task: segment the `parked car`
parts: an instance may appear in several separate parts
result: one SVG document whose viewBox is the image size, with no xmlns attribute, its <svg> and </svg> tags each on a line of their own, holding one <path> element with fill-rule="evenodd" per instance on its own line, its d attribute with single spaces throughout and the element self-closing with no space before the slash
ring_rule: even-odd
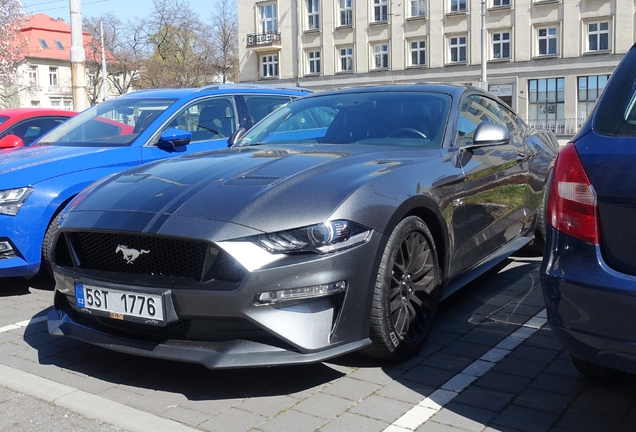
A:
<svg viewBox="0 0 636 432">
<path fill-rule="evenodd" d="M 572 361 L 577 370 L 590 377 L 611 377 L 617 370 L 636 374 L 636 282 L 636 234 L 630 224 L 636 217 L 636 173 L 631 162 L 636 162 L 636 44 L 627 53 L 608 82 L 593 112 L 582 129 L 560 153 L 557 159 L 550 188 L 546 219 L 548 223 L 546 252 L 541 268 L 541 281 L 547 307 L 548 320 L 554 334 L 570 353 Z"/>
<path fill-rule="evenodd" d="M 78 113 L 73 111 L 57 109 L 37 108 L 15 108 L 13 109 L 4 109 L 0 110 L 0 149 L 28 146 L 52 129 Z"/>
<path fill-rule="evenodd" d="M 0 277 L 31 276 L 37 273 L 42 262 L 47 266 L 51 241 L 57 228 L 57 217 L 62 208 L 82 189 L 100 178 L 143 163 L 187 153 L 226 147 L 228 136 L 241 127 L 249 127 L 273 110 L 295 98 L 308 94 L 308 90 L 297 88 L 282 88 L 240 85 L 214 85 L 195 89 L 137 91 L 99 104 L 84 111 L 44 136 L 33 146 L 19 151 L 7 150 L 0 152 Z"/>
<path fill-rule="evenodd" d="M 56 282 L 54 308 L 47 317 L 50 335 L 69 336 L 107 348 L 138 355 L 201 363 L 213 369 L 316 362 L 359 349 L 377 358 L 401 360 L 419 353 L 430 331 L 438 302 L 533 240 L 544 187 L 559 144 L 552 133 L 532 131 L 507 106 L 494 97 L 475 88 L 445 85 L 413 85 L 363 88 L 317 93 L 294 101 L 264 119 L 241 138 L 231 137 L 232 148 L 148 164 L 113 176 L 84 190 L 64 211 L 52 254 Z"/>
</svg>

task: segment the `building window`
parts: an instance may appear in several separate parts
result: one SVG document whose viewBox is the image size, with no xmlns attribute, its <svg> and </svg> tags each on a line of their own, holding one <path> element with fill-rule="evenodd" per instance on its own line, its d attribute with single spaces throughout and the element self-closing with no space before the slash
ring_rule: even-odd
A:
<svg viewBox="0 0 636 432">
<path fill-rule="evenodd" d="M 320 51 L 314 51 L 312 52 L 307 52 L 308 69 L 309 74 L 321 74 L 321 68 Z"/>
<path fill-rule="evenodd" d="M 584 120 L 588 117 L 595 105 L 610 76 L 608 75 L 601 75 L 599 76 L 584 76 L 578 77 L 578 113 L 579 123 L 582 124 Z"/>
<path fill-rule="evenodd" d="M 70 100 L 64 100 L 64 109 L 67 110 L 71 110 L 72 108 L 72 101 Z"/>
<path fill-rule="evenodd" d="M 49 67 L 49 84 L 52 86 L 58 86 L 58 68 L 56 67 Z"/>
<path fill-rule="evenodd" d="M 340 72 L 353 72 L 353 48 L 347 47 L 349 48 L 343 48 L 339 49 L 340 68 Z"/>
<path fill-rule="evenodd" d="M 386 44 L 373 45 L 374 62 L 373 69 L 388 69 L 389 65 L 389 60 L 388 45 Z"/>
<path fill-rule="evenodd" d="M 558 32 L 557 27 L 546 27 L 537 29 L 538 45 L 538 55 L 542 56 L 545 55 L 558 55 L 557 45 L 558 47 Z"/>
<path fill-rule="evenodd" d="M 373 0 L 374 8 L 374 22 L 384 22 L 388 21 L 388 0 Z"/>
<path fill-rule="evenodd" d="M 40 44 L 43 49 L 49 49 L 49 47 L 45 39 L 40 38 L 38 39 Z"/>
<path fill-rule="evenodd" d="M 60 100 L 58 99 L 51 99 L 51 107 L 55 108 L 59 108 L 60 106 Z"/>
<path fill-rule="evenodd" d="M 499 7 L 506 6 L 510 6 L 510 0 L 493 0 L 493 7 Z"/>
<path fill-rule="evenodd" d="M 260 30 L 262 34 L 277 33 L 277 13 L 276 4 L 268 4 L 264 5 L 259 5 L 259 12 Z"/>
<path fill-rule="evenodd" d="M 59 50 L 65 50 L 64 46 L 62 42 L 58 40 L 56 40 L 54 41 Z"/>
<path fill-rule="evenodd" d="M 467 61 L 466 40 L 466 36 L 458 36 L 449 38 L 450 58 L 450 63 L 464 63 Z"/>
<path fill-rule="evenodd" d="M 533 79 L 528 81 L 528 100 L 529 104 L 528 117 L 529 121 L 542 127 L 554 127 L 556 121 L 564 119 L 565 78 L 551 78 L 549 79 Z"/>
<path fill-rule="evenodd" d="M 352 0 L 339 0 L 339 26 L 353 26 L 353 13 Z"/>
<path fill-rule="evenodd" d="M 34 100 L 32 100 L 31 103 L 31 107 L 40 107 L 40 101 Z"/>
<path fill-rule="evenodd" d="M 308 13 L 307 18 L 308 18 L 307 25 L 308 30 L 315 30 L 320 28 L 320 22 L 319 24 L 320 16 L 319 10 L 320 8 L 320 0 L 307 0 L 307 9 Z"/>
<path fill-rule="evenodd" d="M 466 12 L 467 10 L 467 1 L 465 0 L 450 0 L 450 11 L 453 12 Z"/>
<path fill-rule="evenodd" d="M 38 85 L 38 73 L 37 66 L 30 66 L 28 70 L 29 77 L 29 81 L 31 85 Z"/>
<path fill-rule="evenodd" d="M 422 66 L 426 65 L 426 40 L 421 40 L 419 41 L 411 41 L 410 44 L 411 62 L 411 66 Z"/>
<path fill-rule="evenodd" d="M 264 78 L 274 77 L 278 77 L 278 54 L 271 54 L 269 55 L 263 55 L 261 58 L 261 77 Z"/>
<path fill-rule="evenodd" d="M 426 17 L 426 0 L 410 0 L 410 14 L 409 16 L 414 18 L 419 17 Z"/>
<path fill-rule="evenodd" d="M 587 48 L 588 52 L 603 51 L 609 50 L 609 22 L 596 22 L 592 23 L 587 23 L 587 40 L 588 44 Z"/>
<path fill-rule="evenodd" d="M 492 59 L 510 59 L 510 32 L 499 32 L 497 33 L 492 33 Z"/>
</svg>

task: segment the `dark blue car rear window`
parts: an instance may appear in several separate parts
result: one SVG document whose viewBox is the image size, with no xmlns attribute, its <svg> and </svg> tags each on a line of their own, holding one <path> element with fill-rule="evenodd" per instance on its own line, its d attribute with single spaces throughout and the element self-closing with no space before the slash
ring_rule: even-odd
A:
<svg viewBox="0 0 636 432">
<path fill-rule="evenodd" d="M 594 128 L 600 135 L 619 137 L 636 137 L 636 45 L 626 54 L 609 81 L 597 106 L 594 121 Z"/>
</svg>

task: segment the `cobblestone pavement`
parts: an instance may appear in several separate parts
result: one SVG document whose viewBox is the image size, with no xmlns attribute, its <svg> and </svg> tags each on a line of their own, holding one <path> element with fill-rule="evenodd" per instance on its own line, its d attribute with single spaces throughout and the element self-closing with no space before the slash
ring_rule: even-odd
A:
<svg viewBox="0 0 636 432">
<path fill-rule="evenodd" d="M 52 288 L 36 281 L 13 279 L 1 281 L 0 302 L 0 387 L 11 387 L 7 390 L 38 397 L 57 407 L 71 407 L 87 419 L 96 419 L 130 431 L 182 430 L 235 432 L 336 431 L 374 432 L 543 431 L 636 431 L 636 379 L 626 376 L 611 382 L 589 382 L 574 370 L 566 353 L 545 324 L 544 306 L 538 275 L 539 259 L 519 257 L 508 260 L 498 272 L 490 272 L 441 304 L 435 327 L 424 350 L 414 359 L 401 363 L 382 363 L 357 355 L 349 355 L 314 365 L 215 371 L 201 366 L 134 357 L 68 339 L 49 337 L 43 319 L 51 305 Z"/>
</svg>

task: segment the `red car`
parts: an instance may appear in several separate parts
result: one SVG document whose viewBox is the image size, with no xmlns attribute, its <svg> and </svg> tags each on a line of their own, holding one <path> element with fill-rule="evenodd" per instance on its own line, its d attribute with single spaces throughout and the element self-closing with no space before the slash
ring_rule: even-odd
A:
<svg viewBox="0 0 636 432">
<path fill-rule="evenodd" d="M 7 148 L 11 148 L 31 145 L 36 140 L 47 132 L 77 113 L 76 111 L 71 111 L 58 109 L 38 108 L 17 108 L 15 109 L 0 109 L 0 149 Z"/>
</svg>

